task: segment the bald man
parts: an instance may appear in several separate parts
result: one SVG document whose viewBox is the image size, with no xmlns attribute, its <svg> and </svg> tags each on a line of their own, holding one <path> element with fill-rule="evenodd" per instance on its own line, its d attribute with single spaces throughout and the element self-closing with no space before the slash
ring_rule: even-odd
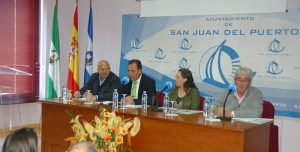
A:
<svg viewBox="0 0 300 152">
<path fill-rule="evenodd" d="M 98 72 L 92 74 L 88 82 L 79 91 L 75 92 L 75 98 L 86 97 L 87 95 L 86 89 L 87 90 L 91 90 L 92 95 L 91 96 L 92 100 L 106 101 L 107 100 L 112 101 L 112 96 L 114 89 L 116 89 L 119 85 L 120 87 L 120 80 L 118 76 L 112 72 L 111 71 L 110 65 L 106 60 L 102 60 L 100 61 L 99 61 L 97 70 Z"/>
<path fill-rule="evenodd" d="M 85 142 L 80 142 L 82 143 L 77 143 L 72 146 L 68 151 L 69 152 L 97 152 L 97 149 L 90 144 L 91 143 Z"/>
</svg>

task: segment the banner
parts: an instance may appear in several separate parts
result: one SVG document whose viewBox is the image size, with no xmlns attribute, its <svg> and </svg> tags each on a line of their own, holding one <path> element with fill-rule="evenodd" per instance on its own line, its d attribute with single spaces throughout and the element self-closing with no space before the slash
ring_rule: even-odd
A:
<svg viewBox="0 0 300 152">
<path fill-rule="evenodd" d="M 69 67 L 67 85 L 67 87 L 69 90 L 73 90 L 72 91 L 73 96 L 75 92 L 79 90 L 79 63 L 78 44 L 78 19 L 77 2 L 76 4 L 76 8 L 75 8 L 73 24 L 72 31 L 71 43 L 69 59 Z"/>
<path fill-rule="evenodd" d="M 84 86 L 87 83 L 90 78 L 91 74 L 92 76 L 93 70 L 93 22 L 92 7 L 90 6 L 89 22 L 88 25 L 88 34 L 87 47 L 85 61 L 85 67 L 84 82 Z"/>
<path fill-rule="evenodd" d="M 251 14 L 233 15 L 203 16 L 171 17 L 139 18 L 138 15 L 123 15 L 122 36 L 122 46 L 120 68 L 120 77 L 127 75 L 127 64 L 130 59 L 140 59 L 143 65 L 143 72 L 155 79 L 156 81 L 157 90 L 160 91 L 166 81 L 172 81 L 180 68 L 187 68 L 191 70 L 195 81 L 201 95 L 210 100 L 211 102 L 217 98 L 222 90 L 229 85 L 234 83 L 234 72 L 241 66 L 245 66 L 251 68 L 254 74 L 252 85 L 262 90 L 265 99 L 273 104 L 277 115 L 295 117 L 300 117 L 300 64 L 299 60 L 300 56 L 300 38 L 299 34 L 300 22 L 300 9 L 296 8 L 286 13 Z"/>
<path fill-rule="evenodd" d="M 56 98 L 61 96 L 60 77 L 60 67 L 59 69 L 60 63 L 60 47 L 59 38 L 58 21 L 57 16 L 56 5 L 55 5 L 53 18 L 52 35 L 50 47 L 50 56 L 49 63 L 47 89 L 47 98 Z"/>
</svg>

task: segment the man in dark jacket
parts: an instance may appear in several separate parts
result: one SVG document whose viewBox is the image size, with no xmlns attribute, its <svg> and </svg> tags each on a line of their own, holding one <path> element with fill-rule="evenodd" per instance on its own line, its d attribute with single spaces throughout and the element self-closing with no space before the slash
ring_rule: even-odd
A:
<svg viewBox="0 0 300 152">
<path fill-rule="evenodd" d="M 79 91 L 75 92 L 75 98 L 86 97 L 88 94 L 87 90 L 91 90 L 92 95 L 90 95 L 91 99 L 94 100 L 104 101 L 109 100 L 111 101 L 112 99 L 114 89 L 116 89 L 119 85 L 120 87 L 120 81 L 118 76 L 112 72 L 111 71 L 110 65 L 106 60 L 102 60 L 100 61 L 99 61 L 97 70 L 98 72 L 92 74 L 89 80 Z"/>
<path fill-rule="evenodd" d="M 125 97 L 126 102 L 130 104 L 141 105 L 141 102 L 143 91 L 147 91 L 148 98 L 147 102 L 149 106 L 150 105 L 152 104 L 152 100 L 155 99 L 156 91 L 156 89 L 155 80 L 142 73 L 142 66 L 140 61 L 135 59 L 128 61 L 128 75 L 130 79 L 130 82 L 124 86 L 121 87 L 119 91 L 120 94 L 127 94 L 126 99 Z"/>
</svg>

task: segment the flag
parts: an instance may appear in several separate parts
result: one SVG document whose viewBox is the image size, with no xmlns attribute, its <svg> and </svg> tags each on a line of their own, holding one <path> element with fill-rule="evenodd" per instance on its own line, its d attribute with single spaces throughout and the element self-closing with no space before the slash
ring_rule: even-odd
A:
<svg viewBox="0 0 300 152">
<path fill-rule="evenodd" d="M 60 61 L 60 48 L 59 37 L 58 22 L 57 15 L 56 6 L 55 4 L 53 19 L 52 34 L 50 46 L 50 56 L 48 73 L 47 92 L 47 98 L 56 98 L 61 96 L 60 79 L 60 67 L 59 69 Z"/>
<path fill-rule="evenodd" d="M 72 91 L 73 96 L 75 94 L 73 93 L 79 90 L 79 60 L 78 41 L 78 15 L 77 2 L 76 5 L 74 15 L 73 25 L 72 30 L 72 34 L 70 47 L 69 62 L 69 66 L 67 82 L 67 88 Z"/>
<path fill-rule="evenodd" d="M 87 47 L 85 61 L 85 67 L 84 82 L 84 86 L 87 83 L 90 78 L 91 74 L 92 76 L 93 70 L 93 21 L 92 8 L 90 5 L 90 10 L 88 26 L 88 34 Z"/>
</svg>

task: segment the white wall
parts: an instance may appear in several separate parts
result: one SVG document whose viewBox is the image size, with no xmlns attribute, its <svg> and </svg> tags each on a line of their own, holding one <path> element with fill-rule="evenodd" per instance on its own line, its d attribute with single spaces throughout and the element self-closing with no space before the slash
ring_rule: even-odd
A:
<svg viewBox="0 0 300 152">
<path fill-rule="evenodd" d="M 98 60 L 105 59 L 111 63 L 112 71 L 118 74 L 119 70 L 121 46 L 122 24 L 122 14 L 139 14 L 140 8 L 140 3 L 135 0 L 93 0 L 94 38 L 94 71 L 96 71 Z M 62 83 L 67 81 L 68 62 L 68 57 L 70 46 L 71 33 L 72 27 L 75 4 L 74 6 L 75 0 L 58 0 L 58 17 L 60 37 L 61 61 L 61 81 Z M 44 25 L 41 27 L 43 31 L 41 41 L 41 73 L 41 79 L 42 79 L 40 88 L 46 88 L 46 84 L 47 68 L 51 36 L 53 13 L 53 11 L 55 0 L 42 0 L 42 9 L 41 11 Z M 280 152 L 290 152 L 299 151 L 300 145 L 297 138 L 300 136 L 300 119 L 287 117 L 275 116 L 275 124 L 279 126 L 279 136 Z M 78 10 L 79 46 L 79 55 L 80 59 L 79 63 L 80 67 L 79 86 L 82 87 L 84 74 L 84 63 L 87 33 L 87 29 L 89 10 L 89 0 L 79 0 Z M 289 8 L 293 7 L 300 8 L 300 4 L 299 0 L 287 0 L 287 7 Z M 45 97 L 46 90 L 40 90 L 41 97 Z M 46 83 L 42 83 L 43 80 Z"/>
</svg>

